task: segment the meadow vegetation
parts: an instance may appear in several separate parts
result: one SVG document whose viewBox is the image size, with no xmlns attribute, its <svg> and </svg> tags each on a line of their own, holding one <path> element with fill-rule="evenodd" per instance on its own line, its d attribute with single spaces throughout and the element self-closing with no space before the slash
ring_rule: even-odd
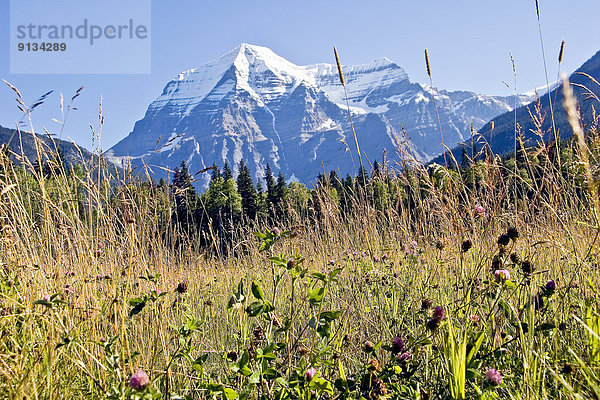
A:
<svg viewBox="0 0 600 400">
<path fill-rule="evenodd" d="M 320 174 L 314 189 L 267 176 L 265 192 L 251 181 L 213 167 L 210 188 L 199 197 L 192 188 L 193 177 L 183 163 L 172 182 L 151 182 L 142 171 L 113 168 L 98 156 L 81 165 L 65 165 L 56 149 L 45 149 L 38 140 L 38 159 L 29 160 L 4 148 L 0 155 L 0 332 L 0 392 L 4 398 L 217 399 L 325 399 L 329 398 L 486 399 L 600 398 L 599 234 L 597 176 L 600 140 L 595 119 L 582 132 L 574 105 L 569 105 L 575 139 L 546 144 L 547 132 L 539 132 L 540 142 L 525 145 L 516 134 L 517 153 L 502 159 L 483 147 L 468 150 L 462 164 L 448 159 L 449 166 L 419 164 L 399 145 L 400 164 L 365 162 L 356 177 L 339 178 L 335 172 Z"/>
</svg>

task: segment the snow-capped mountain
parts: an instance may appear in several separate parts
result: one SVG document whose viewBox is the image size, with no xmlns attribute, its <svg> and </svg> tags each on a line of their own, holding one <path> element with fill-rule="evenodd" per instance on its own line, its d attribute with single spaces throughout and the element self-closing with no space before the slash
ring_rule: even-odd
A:
<svg viewBox="0 0 600 400">
<path fill-rule="evenodd" d="M 137 122 L 132 132 L 106 153 L 114 161 L 129 158 L 134 166 L 149 165 L 157 176 L 166 176 L 165 168 L 173 170 L 184 159 L 193 173 L 215 163 L 221 167 L 227 159 L 235 173 L 242 158 L 257 178 L 261 177 L 268 162 L 275 171 L 309 184 L 320 171 L 335 169 L 344 174 L 357 172 L 358 162 L 343 87 L 340 83 L 336 66 L 331 64 L 297 66 L 265 47 L 243 44 L 216 60 L 196 69 L 185 71 L 167 84 L 162 93 L 149 107 L 143 119 Z M 390 163 L 394 161 L 398 143 L 403 139 L 402 128 L 406 131 L 412 151 L 420 159 L 427 160 L 443 151 L 433 98 L 436 102 L 445 143 L 449 148 L 469 136 L 471 122 L 477 129 L 491 118 L 512 109 L 513 97 L 484 96 L 469 92 L 438 91 L 428 86 L 412 83 L 403 69 L 392 61 L 383 58 L 367 65 L 343 66 L 351 116 L 365 163 L 382 159 L 382 152 L 385 147 Z M 200 187 L 207 186 L 209 176 L 198 175 Z M 520 96 L 518 106 L 531 100 L 530 96 Z"/>
</svg>

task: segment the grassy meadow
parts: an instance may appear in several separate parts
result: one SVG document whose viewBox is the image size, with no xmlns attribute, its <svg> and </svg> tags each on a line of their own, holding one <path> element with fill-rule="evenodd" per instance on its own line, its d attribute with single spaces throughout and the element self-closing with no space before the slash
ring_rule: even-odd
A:
<svg viewBox="0 0 600 400">
<path fill-rule="evenodd" d="M 157 185 L 128 170 L 113 170 L 97 156 L 80 166 L 64 167 L 38 142 L 38 160 L 28 160 L 5 149 L 0 154 L 0 397 L 13 399 L 96 398 L 123 399 L 388 399 L 600 399 L 599 229 L 596 181 L 600 140 L 594 120 L 583 133 L 573 104 L 568 104 L 576 137 L 557 146 L 542 143 L 526 148 L 515 135 L 516 157 L 502 158 L 484 152 L 460 166 L 421 166 L 406 154 L 402 165 L 382 165 L 379 172 L 344 187 L 344 197 L 326 177 L 310 190 L 287 185 L 277 213 L 249 217 L 243 213 L 221 232 L 212 217 L 200 230 L 186 230 L 176 216 L 179 195 L 169 184 Z"/>
</svg>

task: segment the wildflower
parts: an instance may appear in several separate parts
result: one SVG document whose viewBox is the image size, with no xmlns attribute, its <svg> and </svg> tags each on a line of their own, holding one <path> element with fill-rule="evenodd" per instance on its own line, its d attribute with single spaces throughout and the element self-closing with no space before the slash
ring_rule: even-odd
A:
<svg viewBox="0 0 600 400">
<path fill-rule="evenodd" d="M 498 281 L 510 280 L 510 273 L 508 270 L 502 269 L 501 270 L 497 270 L 494 272 L 494 276 L 497 282 Z"/>
<path fill-rule="evenodd" d="M 511 253 L 510 255 L 510 259 L 512 263 L 516 264 L 519 263 L 519 258 L 517 254 L 515 253 Z"/>
<path fill-rule="evenodd" d="M 275 227 L 272 229 L 272 233 L 278 236 L 279 235 L 281 234 L 281 230 L 277 227 Z"/>
<path fill-rule="evenodd" d="M 406 353 L 402 353 L 398 358 L 398 361 L 403 362 L 410 362 L 411 358 L 411 355 L 409 353 L 405 352 Z"/>
<path fill-rule="evenodd" d="M 366 257 L 366 253 L 363 251 L 362 250 L 360 254 L 361 258 L 365 258 Z"/>
<path fill-rule="evenodd" d="M 370 371 L 379 371 L 380 369 L 380 365 L 378 360 L 374 358 L 371 358 L 369 362 L 369 364 L 367 368 Z"/>
<path fill-rule="evenodd" d="M 265 333 L 262 327 L 258 326 L 253 330 L 253 334 L 256 340 L 261 340 L 265 338 Z"/>
<path fill-rule="evenodd" d="M 421 310 L 425 310 L 429 309 L 432 305 L 433 303 L 431 299 L 427 298 L 426 298 L 422 300 L 421 305 Z"/>
<path fill-rule="evenodd" d="M 188 282 L 187 278 L 178 284 L 178 285 L 176 289 L 177 292 L 181 294 L 186 293 L 188 289 Z"/>
<path fill-rule="evenodd" d="M 532 273 L 534 269 L 530 261 L 526 260 L 521 263 L 521 268 L 523 272 L 523 273 L 528 274 Z"/>
<path fill-rule="evenodd" d="M 501 256 L 499 255 L 494 255 L 493 259 L 492 260 L 492 268 L 493 270 L 497 270 L 502 269 L 503 265 L 503 261 Z"/>
<path fill-rule="evenodd" d="M 429 330 L 434 331 L 438 328 L 441 322 L 441 320 L 436 318 L 431 318 L 433 319 L 428 320 L 426 324 L 426 325 Z"/>
<path fill-rule="evenodd" d="M 96 256 L 99 257 L 103 254 L 103 250 L 101 249 L 97 249 L 95 253 Z"/>
<path fill-rule="evenodd" d="M 470 317 L 469 315 L 469 320 L 476 324 L 480 322 L 481 320 L 481 318 L 479 316 L 475 315 L 471 315 Z"/>
<path fill-rule="evenodd" d="M 364 351 L 368 353 L 372 352 L 374 350 L 374 346 L 372 342 L 370 341 L 366 341 L 364 344 Z"/>
<path fill-rule="evenodd" d="M 237 361 L 238 357 L 238 355 L 236 351 L 231 351 L 227 353 L 227 358 L 233 362 Z"/>
<path fill-rule="evenodd" d="M 465 253 L 470 249 L 471 249 L 473 245 L 471 240 L 467 239 L 468 240 L 463 241 L 461 247 L 462 252 Z"/>
<path fill-rule="evenodd" d="M 44 295 L 42 298 L 43 301 L 47 301 L 47 302 L 51 301 L 51 296 L 49 295 Z"/>
<path fill-rule="evenodd" d="M 313 366 L 306 371 L 306 375 L 305 375 L 307 383 L 308 382 L 310 382 L 313 378 L 317 372 L 317 371 Z"/>
<path fill-rule="evenodd" d="M 501 374 L 498 370 L 494 369 L 489 369 L 486 373 L 486 381 L 490 384 L 494 386 L 499 386 L 502 382 L 503 378 Z"/>
<path fill-rule="evenodd" d="M 474 208 L 474 212 L 477 217 L 482 218 L 486 216 L 486 211 L 484 207 L 480 205 L 476 205 Z"/>
<path fill-rule="evenodd" d="M 398 336 L 397 336 L 393 338 L 391 346 L 391 350 L 393 354 L 397 354 L 399 353 L 405 349 L 405 345 L 403 340 Z"/>
<path fill-rule="evenodd" d="M 375 395 L 374 398 L 379 398 L 379 397 L 383 398 L 388 395 L 388 391 L 386 386 L 382 379 L 378 378 L 374 378 L 372 382 L 372 386 L 373 394 Z"/>
<path fill-rule="evenodd" d="M 519 236 L 519 233 L 516 227 L 512 226 L 510 226 L 507 230 L 507 235 L 511 240 L 516 241 L 516 240 Z"/>
<path fill-rule="evenodd" d="M 287 268 L 290 269 L 290 270 L 295 268 L 297 263 L 297 260 L 294 258 L 290 258 L 287 262 Z"/>
<path fill-rule="evenodd" d="M 138 370 L 138 371 L 134 373 L 131 377 L 130 382 L 130 387 L 137 391 L 140 391 L 144 389 L 150 383 L 148 375 L 142 370 Z"/>
<path fill-rule="evenodd" d="M 418 244 L 414 239 L 411 243 L 412 247 L 414 248 L 418 248 Z"/>
<path fill-rule="evenodd" d="M 497 243 L 501 246 L 506 246 L 509 244 L 510 240 L 510 239 L 509 235 L 505 234 L 503 234 L 499 236 Z"/>
<path fill-rule="evenodd" d="M 554 280 L 549 280 L 546 285 L 546 290 L 549 291 L 554 291 L 556 289 L 556 285 Z"/>
<path fill-rule="evenodd" d="M 563 374 L 570 374 L 574 371 L 574 367 L 570 364 L 569 363 L 565 363 L 565 364 L 561 370 L 560 372 Z"/>
<path fill-rule="evenodd" d="M 441 306 L 436 306 L 433 312 L 433 318 L 441 320 L 445 319 L 446 313 L 443 307 Z"/>
</svg>

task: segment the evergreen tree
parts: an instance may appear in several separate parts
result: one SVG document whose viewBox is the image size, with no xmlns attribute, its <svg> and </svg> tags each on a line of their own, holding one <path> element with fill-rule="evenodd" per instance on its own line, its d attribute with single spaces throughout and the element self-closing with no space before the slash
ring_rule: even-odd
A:
<svg viewBox="0 0 600 400">
<path fill-rule="evenodd" d="M 183 231 L 189 234 L 193 232 L 195 225 L 194 215 L 197 201 L 197 196 L 191 182 L 192 178 L 186 165 L 185 161 L 182 161 L 179 167 L 176 168 L 174 175 L 173 182 L 171 186 L 173 196 L 175 200 L 175 211 L 173 217 L 175 221 L 179 224 Z"/>
<path fill-rule="evenodd" d="M 257 215 L 264 215 L 267 211 L 267 204 L 266 195 L 264 191 L 260 178 L 259 180 L 257 180 L 256 188 L 257 196 Z"/>
<path fill-rule="evenodd" d="M 373 165 L 372 178 L 373 179 L 377 179 L 375 178 L 381 179 L 382 177 L 382 173 L 380 165 L 378 161 L 376 160 Z"/>
<path fill-rule="evenodd" d="M 365 190 L 369 179 L 368 174 L 363 165 L 359 168 L 357 180 L 358 185 L 362 187 Z"/>
<path fill-rule="evenodd" d="M 342 184 L 335 170 L 331 170 L 329 174 L 329 183 L 336 191 L 341 198 L 343 190 Z"/>
<path fill-rule="evenodd" d="M 276 197 L 275 209 L 279 215 L 279 216 L 283 216 L 285 212 L 285 204 L 284 204 L 287 186 L 284 175 L 280 172 L 278 175 L 275 191 Z"/>
<path fill-rule="evenodd" d="M 221 177 L 221 173 L 216 163 L 213 163 L 212 167 L 213 171 L 211 177 L 211 181 L 214 180 L 215 180 Z"/>
<path fill-rule="evenodd" d="M 271 168 L 268 163 L 265 170 L 265 177 L 267 193 L 267 201 L 269 209 L 271 209 L 275 206 L 277 202 L 276 183 Z"/>
<path fill-rule="evenodd" d="M 229 166 L 227 161 L 226 160 L 223 169 L 223 177 L 225 181 L 226 181 L 233 178 L 233 175 L 231 170 Z"/>
<path fill-rule="evenodd" d="M 257 192 L 254 186 L 249 168 L 246 165 L 242 159 L 239 165 L 239 174 L 237 180 L 237 187 L 238 191 L 241 196 L 242 211 L 249 219 L 254 220 L 258 211 Z"/>
</svg>

